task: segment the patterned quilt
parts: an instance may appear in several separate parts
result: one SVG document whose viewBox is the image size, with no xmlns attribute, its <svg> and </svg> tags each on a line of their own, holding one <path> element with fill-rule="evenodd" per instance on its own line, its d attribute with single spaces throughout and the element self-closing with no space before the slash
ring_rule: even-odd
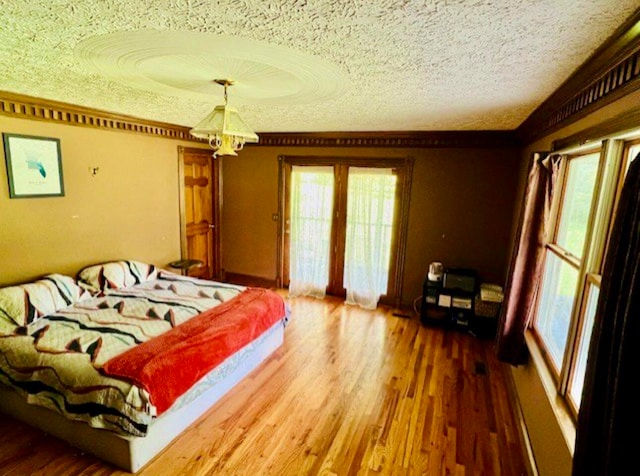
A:
<svg viewBox="0 0 640 476">
<path fill-rule="evenodd" d="M 0 333 L 0 382 L 16 389 L 30 402 L 60 412 L 69 419 L 87 421 L 91 426 L 143 437 L 156 412 L 148 394 L 142 389 L 121 379 L 103 376 L 100 371 L 101 366 L 114 357 L 175 327 L 206 310 L 232 299 L 244 291 L 244 287 L 186 277 L 161 271 L 156 278 L 130 287 L 106 290 L 103 295 L 83 300 L 8 332 Z"/>
</svg>

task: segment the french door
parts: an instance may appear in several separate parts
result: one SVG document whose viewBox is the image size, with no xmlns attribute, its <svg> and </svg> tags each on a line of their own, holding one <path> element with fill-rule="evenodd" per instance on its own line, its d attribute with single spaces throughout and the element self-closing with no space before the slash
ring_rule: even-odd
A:
<svg viewBox="0 0 640 476">
<path fill-rule="evenodd" d="M 357 285 L 380 289 L 381 301 L 398 305 L 401 296 L 411 174 L 413 159 L 297 157 L 281 156 L 280 161 L 278 284 L 285 287 L 289 286 L 293 277 L 293 286 L 298 286 L 301 281 L 306 287 L 309 282 L 326 282 L 326 293 L 358 301 L 363 295 Z M 302 292 L 302 294 L 319 295 L 314 292 Z"/>
</svg>

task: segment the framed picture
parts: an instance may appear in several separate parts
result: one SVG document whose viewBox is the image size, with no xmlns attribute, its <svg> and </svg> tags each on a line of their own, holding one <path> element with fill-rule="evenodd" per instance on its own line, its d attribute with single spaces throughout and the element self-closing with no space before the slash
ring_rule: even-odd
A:
<svg viewBox="0 0 640 476">
<path fill-rule="evenodd" d="M 64 196 L 64 191 L 60 144 L 60 139 L 3 133 L 4 146 L 10 197 L 19 198 Z"/>
</svg>

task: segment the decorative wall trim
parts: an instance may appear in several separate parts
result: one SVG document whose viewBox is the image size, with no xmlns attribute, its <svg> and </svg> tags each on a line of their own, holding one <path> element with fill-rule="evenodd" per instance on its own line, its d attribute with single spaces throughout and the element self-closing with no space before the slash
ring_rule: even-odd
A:
<svg viewBox="0 0 640 476">
<path fill-rule="evenodd" d="M 116 114 L 98 110 L 76 106 L 71 104 L 0 91 L 0 115 L 4 115 L 19 118 L 52 122 L 78 126 L 129 132 L 192 142 L 204 142 L 189 135 L 189 128 L 160 122 L 149 121 L 129 116 Z"/>
<path fill-rule="evenodd" d="M 596 125 L 583 130 L 575 134 L 554 141 L 552 145 L 552 150 L 561 150 L 572 147 L 579 146 L 614 135 L 619 135 L 627 131 L 640 128 L 640 106 L 620 114 Z"/>
<path fill-rule="evenodd" d="M 524 144 L 532 142 L 572 123 L 606 105 L 640 88 L 640 10 L 638 10 L 584 63 L 541 105 L 525 120 L 517 130 L 518 137 Z"/>
<path fill-rule="evenodd" d="M 368 131 L 367 132 L 279 133 L 259 133 L 260 141 L 256 146 L 305 147 L 361 147 L 384 148 L 452 148 L 515 147 L 519 145 L 514 131 L 400 131 L 396 132 L 382 131 L 378 132 Z"/>
<path fill-rule="evenodd" d="M 258 133 L 260 142 L 246 147 L 276 146 L 281 147 L 334 147 L 411 148 L 445 148 L 518 147 L 514 131 L 412 131 L 389 132 L 319 132 L 297 133 Z M 61 102 L 42 99 L 24 95 L 0 91 L 0 115 L 79 126 L 136 133 L 203 144 L 207 142 L 190 136 L 188 127 L 146 120 L 130 116 L 116 114 Z"/>
</svg>

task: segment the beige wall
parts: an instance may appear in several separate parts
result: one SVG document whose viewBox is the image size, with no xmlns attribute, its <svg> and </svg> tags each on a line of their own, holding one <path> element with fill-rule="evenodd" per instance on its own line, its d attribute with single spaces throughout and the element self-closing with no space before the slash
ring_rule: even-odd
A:
<svg viewBox="0 0 640 476">
<path fill-rule="evenodd" d="M 61 142 L 65 197 L 9 199 L 6 166 L 0 166 L 0 285 L 26 281 L 50 272 L 74 274 L 84 265 L 114 259 L 137 259 L 163 266 L 180 255 L 179 232 L 177 148 L 179 141 L 148 136 L 0 116 L 0 132 L 60 138 Z M 518 166 L 517 154 L 514 150 L 450 149 L 294 148 L 248 147 L 237 158 L 223 158 L 222 266 L 228 271 L 273 279 L 276 274 L 276 224 L 271 215 L 277 212 L 278 155 L 325 155 L 379 157 L 415 156 L 403 301 L 409 305 L 421 292 L 422 281 L 428 264 L 437 260 L 449 265 L 475 268 L 485 280 L 499 282 L 504 280 Z M 94 178 L 89 171 L 89 166 L 101 168 Z"/>
<path fill-rule="evenodd" d="M 23 282 L 50 272 L 59 272 L 73 275 L 84 265 L 114 259 L 134 259 L 164 266 L 170 261 L 180 257 L 178 191 L 177 141 L 123 132 L 109 131 L 0 116 L 0 132 L 60 138 L 65 192 L 64 197 L 10 199 L 4 153 L 0 167 L 0 285 Z M 93 178 L 88 170 L 89 166 L 99 167 L 99 173 Z"/>
<path fill-rule="evenodd" d="M 556 415 L 561 409 L 556 408 L 556 403 L 545 394 L 544 383 L 550 379 L 542 374 L 546 371 L 538 359 L 531 359 L 527 365 L 512 368 L 513 377 L 528 430 L 539 471 L 541 476 L 567 476 L 571 474 L 572 449 L 574 436 L 571 431 L 561 426 Z M 637 107 L 640 103 L 640 91 L 621 99 L 578 121 L 548 136 L 527 145 L 522 152 L 521 161 L 522 166 L 518 196 L 521 201 L 526 180 L 527 166 L 531 154 L 536 151 L 547 151 L 551 149 L 552 141 L 564 138 L 598 124 L 621 113 Z"/>
<path fill-rule="evenodd" d="M 238 157 L 223 157 L 224 196 L 222 222 L 222 262 L 226 271 L 272 279 L 276 277 L 276 253 L 277 225 L 271 215 L 278 212 L 278 155 L 319 156 L 401 157 L 412 155 L 415 159 L 409 218 L 409 232 L 405 270 L 403 302 L 409 304 L 422 293 L 422 284 L 429 262 L 441 261 L 447 266 L 474 267 L 486 281 L 502 283 L 505 278 L 512 217 L 518 176 L 519 156 L 518 151 L 507 149 L 403 149 L 248 147 Z"/>
</svg>

